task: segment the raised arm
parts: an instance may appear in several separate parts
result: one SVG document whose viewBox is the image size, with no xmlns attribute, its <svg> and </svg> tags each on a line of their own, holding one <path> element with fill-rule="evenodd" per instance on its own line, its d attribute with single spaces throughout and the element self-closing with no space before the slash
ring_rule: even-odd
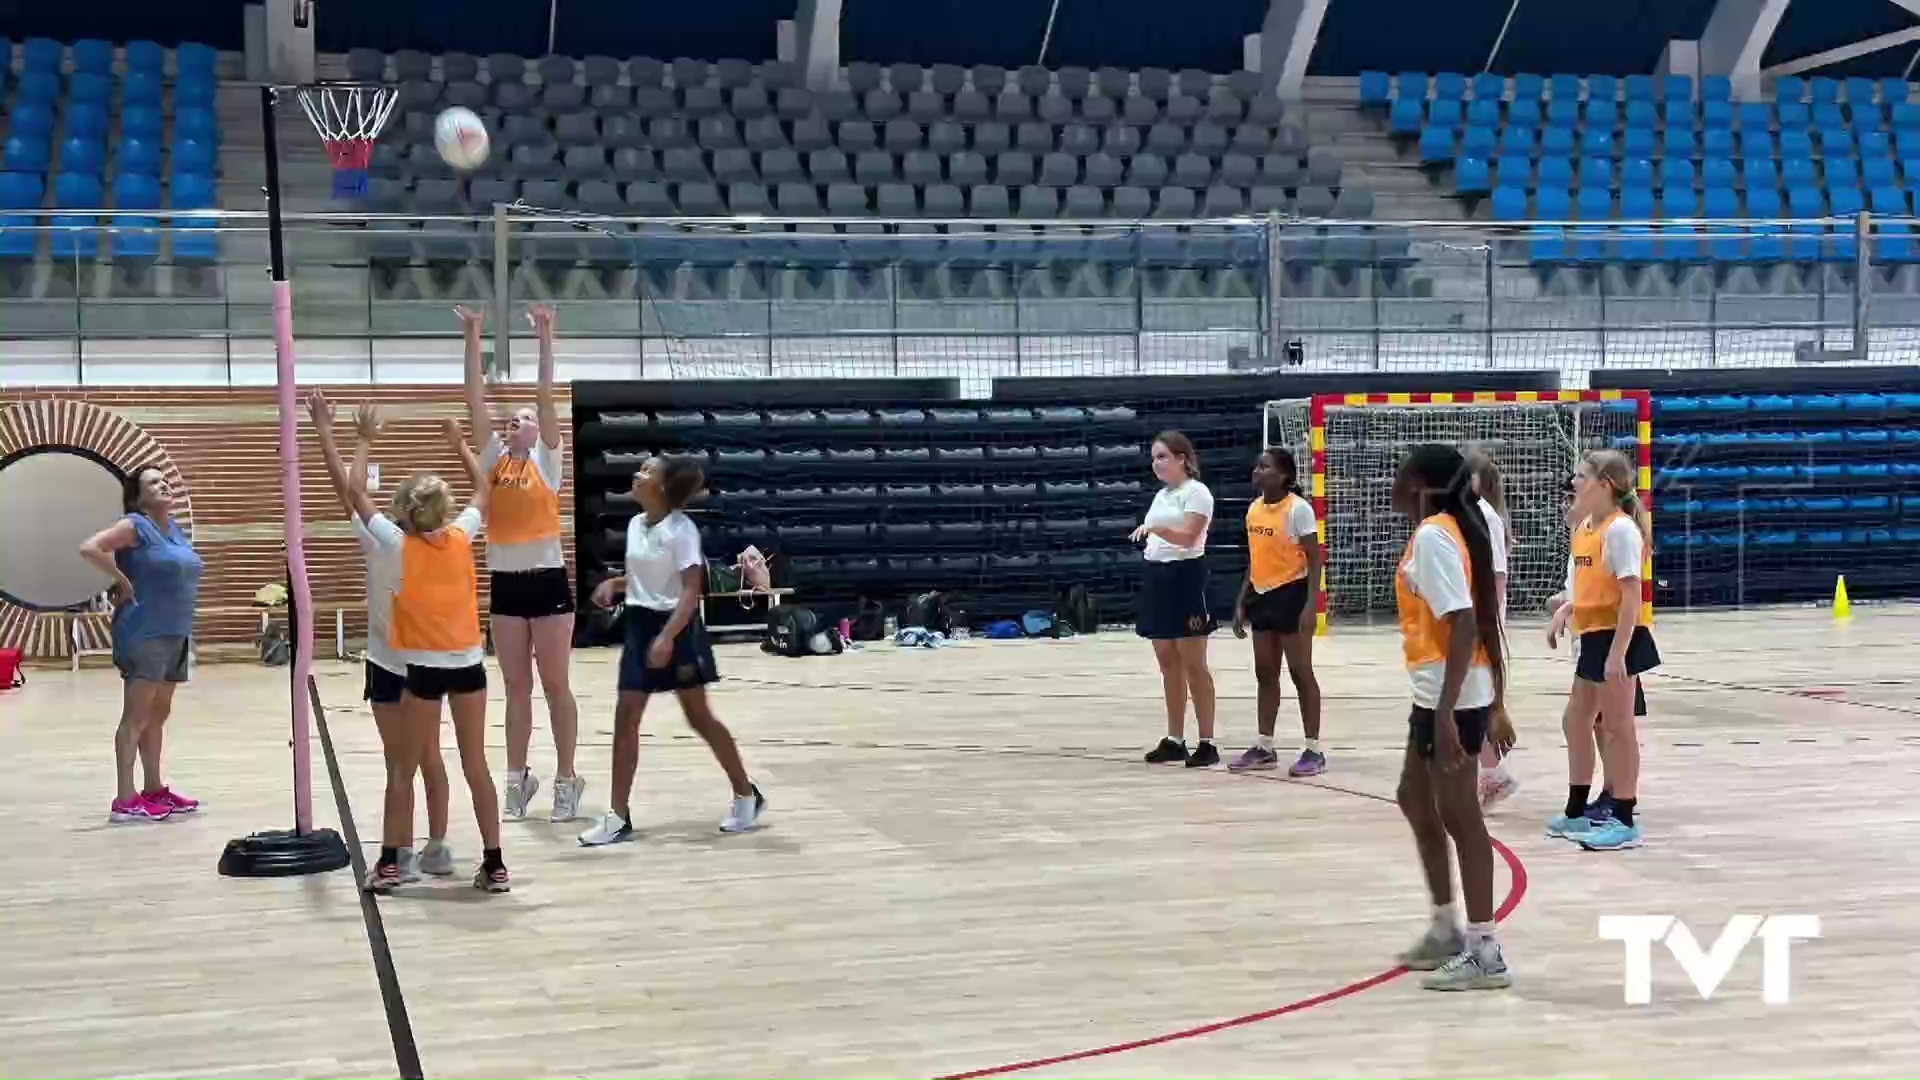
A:
<svg viewBox="0 0 1920 1080">
<path fill-rule="evenodd" d="M 376 515 L 377 511 L 367 490 L 368 464 L 372 442 L 380 432 L 381 421 L 377 406 L 364 402 L 358 409 L 355 417 L 356 439 L 354 456 L 346 478 L 346 497 L 350 510 L 364 522 L 369 521 Z"/>
<path fill-rule="evenodd" d="M 482 365 L 482 333 L 484 325 L 484 312 L 462 306 L 454 308 L 462 323 L 464 338 L 464 383 L 465 395 L 473 437 L 479 444 L 484 445 L 492 431 L 486 396 L 485 377 Z"/>
<path fill-rule="evenodd" d="M 460 460 L 473 491 L 473 505 L 479 507 L 484 514 L 487 508 L 491 485 L 468 441 L 464 437 L 458 420 L 449 417 L 443 423 L 443 435 L 449 446 Z"/>
<path fill-rule="evenodd" d="M 542 442 L 550 448 L 559 448 L 561 444 L 561 426 L 554 393 L 555 365 L 554 345 L 555 313 L 552 306 L 542 304 L 529 307 L 528 318 L 537 336 L 539 355 L 537 391 L 537 410 Z"/>
<path fill-rule="evenodd" d="M 333 491 L 349 514 L 355 513 L 354 503 L 349 499 L 346 466 L 342 461 L 333 433 L 335 411 L 320 389 L 313 389 L 307 397 L 308 409 L 315 428 L 323 462 Z"/>
</svg>

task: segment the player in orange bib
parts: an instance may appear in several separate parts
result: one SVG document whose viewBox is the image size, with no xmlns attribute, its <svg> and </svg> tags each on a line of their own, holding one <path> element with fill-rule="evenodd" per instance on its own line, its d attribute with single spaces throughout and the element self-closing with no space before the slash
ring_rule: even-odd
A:
<svg viewBox="0 0 1920 1080">
<path fill-rule="evenodd" d="M 1571 627 L 1577 647 L 1575 675 L 1563 724 L 1569 751 L 1569 791 L 1566 812 L 1548 823 L 1547 835 L 1575 840 L 1590 850 L 1615 850 L 1642 846 L 1642 836 L 1636 816 L 1640 752 L 1635 721 L 1640 675 L 1661 663 L 1650 629 L 1641 623 L 1643 561 L 1650 540 L 1637 494 L 1634 467 L 1624 454 L 1609 450 L 1589 452 L 1576 470 L 1571 520 L 1573 529 L 1566 590 L 1549 626 L 1548 645 L 1556 647 L 1559 634 Z M 1597 711 L 1604 735 L 1600 747 L 1612 796 L 1607 815 L 1596 820 L 1586 812 L 1585 800 L 1591 789 L 1595 761 L 1590 722 Z"/>
<path fill-rule="evenodd" d="M 1423 984 L 1429 989 L 1451 991 L 1505 988 L 1512 980 L 1495 934 L 1493 851 L 1479 807 L 1476 760 L 1503 695 L 1505 668 L 1491 539 L 1461 453 L 1447 446 L 1424 445 L 1414 448 L 1397 471 L 1391 494 L 1393 508 L 1416 522 L 1395 578 L 1396 606 L 1413 699 L 1409 738 L 1398 789 L 1398 804 L 1412 829 L 1434 907 L 1431 928 L 1400 958 L 1410 969 L 1432 971 Z M 1463 931 L 1453 904 L 1449 838 L 1458 854 L 1467 921 Z"/>
<path fill-rule="evenodd" d="M 532 692 L 536 668 L 546 702 L 557 761 L 550 820 L 558 822 L 578 819 L 585 782 L 576 772 L 577 705 L 570 687 L 569 668 L 575 607 L 574 588 L 566 567 L 559 499 L 565 466 L 560 421 L 555 399 L 554 312 L 537 304 L 527 311 L 539 345 L 537 408 L 518 407 L 508 419 L 504 436 L 494 429 L 487 406 L 481 362 L 482 314 L 458 308 L 465 329 L 467 403 L 474 436 L 483 443 L 478 452 L 491 489 L 487 523 L 491 626 L 494 648 L 506 689 L 507 774 L 504 783 L 504 813 L 509 819 L 523 819 L 540 783 L 528 762 L 532 732 Z"/>
<path fill-rule="evenodd" d="M 388 771 L 381 854 L 365 885 L 370 892 L 388 892 L 402 883 L 398 851 L 412 841 L 412 782 L 426 747 L 436 746 L 442 699 L 448 700 L 458 751 L 482 838 L 483 857 L 472 884 L 488 892 L 508 892 L 511 880 L 502 856 L 495 792 L 485 752 L 486 680 L 472 540 L 480 534 L 488 491 L 477 460 L 465 444 L 456 421 L 446 421 L 446 439 L 463 460 L 475 489 L 475 503 L 455 516 L 453 491 L 443 478 L 431 473 L 414 473 L 394 493 L 392 519 L 375 509 L 365 487 L 369 449 L 380 427 L 377 411 L 365 404 L 358 413 L 355 456 L 347 478 L 349 499 L 368 534 L 370 572 L 393 589 L 388 632 L 391 654 L 406 668 L 399 706 L 403 737 L 387 743 Z"/>
<path fill-rule="evenodd" d="M 1233 627 L 1236 637 L 1245 638 L 1252 631 L 1257 689 L 1258 740 L 1228 766 L 1231 771 L 1269 770 L 1277 767 L 1278 757 L 1273 744 L 1281 693 L 1279 679 L 1283 665 L 1289 670 L 1299 699 L 1306 746 L 1288 771 L 1295 777 L 1317 775 L 1327 767 L 1320 739 L 1321 708 L 1319 687 L 1311 664 L 1312 643 L 1316 623 L 1323 556 L 1312 506 L 1299 491 L 1295 458 L 1286 448 L 1270 447 L 1258 456 L 1251 477 L 1258 494 L 1245 515 L 1250 565 L 1236 604 Z"/>
</svg>

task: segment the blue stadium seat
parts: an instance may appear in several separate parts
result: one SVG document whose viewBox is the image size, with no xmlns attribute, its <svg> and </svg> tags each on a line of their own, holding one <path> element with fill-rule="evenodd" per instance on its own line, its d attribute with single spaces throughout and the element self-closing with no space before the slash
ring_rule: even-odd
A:
<svg viewBox="0 0 1920 1080">
<path fill-rule="evenodd" d="M 60 77 L 47 71 L 28 70 L 19 77 L 17 95 L 19 102 L 33 102 L 51 106 L 58 101 L 61 95 Z"/>
<path fill-rule="evenodd" d="M 1501 101 L 1490 98 L 1478 98 L 1467 105 L 1465 124 L 1497 130 L 1501 123 Z"/>
<path fill-rule="evenodd" d="M 1548 102 L 1545 115 L 1547 125 L 1556 127 L 1573 128 L 1577 126 L 1580 112 L 1580 103 L 1574 99 L 1554 98 Z"/>
<path fill-rule="evenodd" d="M 1514 102 L 1529 101 L 1538 102 L 1545 96 L 1546 82 L 1542 76 L 1535 74 L 1516 74 L 1513 79 L 1513 98 Z"/>
<path fill-rule="evenodd" d="M 1710 128 L 1702 131 L 1700 139 L 1702 156 L 1733 157 L 1736 145 L 1732 130 L 1728 128 Z"/>
<path fill-rule="evenodd" d="M 1540 159 L 1538 177 L 1538 183 L 1540 187 L 1571 188 L 1574 182 L 1574 167 L 1571 158 L 1564 156 L 1549 156 Z"/>
<path fill-rule="evenodd" d="M 1586 81 L 1588 100 L 1599 99 L 1616 102 L 1619 96 L 1618 81 L 1613 75 L 1592 75 Z"/>
<path fill-rule="evenodd" d="M 1401 72 L 1395 78 L 1395 100 L 1411 100 L 1424 102 L 1428 95 L 1428 76 L 1421 72 Z"/>
<path fill-rule="evenodd" d="M 1655 153 L 1657 144 L 1653 128 L 1629 127 L 1623 132 L 1620 143 L 1620 151 L 1623 156 L 1639 156 L 1650 157 Z"/>
<path fill-rule="evenodd" d="M 123 106 L 144 106 L 159 107 L 163 97 L 163 80 L 161 76 L 150 72 L 134 71 L 129 73 L 122 82 Z"/>
<path fill-rule="evenodd" d="M 1877 90 L 1874 80 L 1860 76 L 1853 76 L 1845 79 L 1842 89 L 1841 99 L 1850 106 L 1871 106 L 1875 103 Z"/>
<path fill-rule="evenodd" d="M 109 117 L 106 107 L 101 103 L 76 101 L 69 105 L 65 114 L 65 132 L 68 137 L 78 137 L 98 141 L 104 140 L 108 129 Z"/>
<path fill-rule="evenodd" d="M 1474 156 L 1463 154 L 1455 159 L 1455 190 L 1462 194 L 1483 194 L 1491 190 L 1491 175 L 1488 160 L 1483 156 Z"/>
<path fill-rule="evenodd" d="M 1702 78 L 1701 85 L 1701 97 L 1704 102 L 1729 101 L 1731 97 L 1731 82 L 1729 77 L 1722 75 L 1707 75 Z"/>
<path fill-rule="evenodd" d="M 1668 156 L 1691 157 L 1695 152 L 1695 143 L 1694 132 L 1690 127 L 1670 126 L 1664 130 L 1662 146 Z M 1644 132 L 1650 141 L 1651 131 Z M 1634 135 L 1635 131 L 1631 130 L 1627 134 Z"/>
<path fill-rule="evenodd" d="M 1662 258 L 1663 247 L 1656 243 L 1654 227 L 1645 224 L 1631 223 L 1617 227 L 1618 241 L 1609 254 L 1606 245 L 1602 245 L 1602 258 L 1615 258 L 1630 263 L 1650 263 Z M 1622 207 L 1622 216 L 1630 219 L 1634 216 Z"/>
<path fill-rule="evenodd" d="M 1537 224 L 1528 229 L 1528 247 L 1530 260 L 1537 264 L 1552 264 L 1566 261 L 1569 257 L 1569 251 L 1565 239 L 1566 233 L 1562 227 Z"/>
<path fill-rule="evenodd" d="M 1747 102 L 1738 105 L 1738 127 L 1743 130 L 1751 130 L 1770 131 L 1773 124 L 1772 108 L 1762 103 Z"/>
<path fill-rule="evenodd" d="M 1858 249 L 1858 239 L 1854 227 L 1840 226 L 1834 229 L 1827 239 L 1827 244 L 1824 254 L 1829 260 L 1844 263 L 1851 263 L 1855 261 Z M 1850 218 L 1864 210 L 1864 200 L 1858 188 L 1835 188 L 1829 194 L 1830 213 L 1836 217 Z"/>
<path fill-rule="evenodd" d="M 219 134 L 217 118 L 211 109 L 186 108 L 176 111 L 173 134 L 176 140 L 190 140 L 217 147 L 219 143 Z"/>
<path fill-rule="evenodd" d="M 1776 80 L 1774 88 L 1775 101 L 1782 103 L 1800 103 L 1807 100 L 1807 88 L 1804 80 L 1795 76 L 1785 76 Z"/>
<path fill-rule="evenodd" d="M 96 218 L 82 215 L 57 215 L 51 220 L 55 228 L 50 234 L 50 255 L 57 259 L 91 259 L 97 257 L 99 238 Z M 100 209 L 104 203 L 101 187 L 98 177 L 72 172 L 64 172 L 55 178 L 54 189 L 55 207 L 61 209 Z"/>
<path fill-rule="evenodd" d="M 1769 157 L 1747 157 L 1742 160 L 1742 174 L 1745 185 L 1748 189 L 1759 187 L 1773 188 L 1779 186 L 1779 178 L 1774 161 Z"/>
<path fill-rule="evenodd" d="M 1920 128 L 1895 131 L 1895 145 L 1897 156 L 1904 160 L 1920 159 Z"/>
<path fill-rule="evenodd" d="M 1579 101 L 1582 95 L 1582 85 L 1579 77 L 1569 74 L 1555 74 L 1548 81 L 1548 96 L 1550 100 Z"/>
<path fill-rule="evenodd" d="M 1670 100 L 1663 103 L 1661 114 L 1662 120 L 1667 127 L 1695 127 L 1695 118 L 1691 100 Z"/>
<path fill-rule="evenodd" d="M 1614 139 L 1611 130 L 1600 128 L 1589 128 L 1582 133 L 1580 143 L 1581 151 L 1584 155 L 1597 156 L 1611 156 L 1614 151 Z"/>
<path fill-rule="evenodd" d="M 1779 127 L 1784 131 L 1804 131 L 1812 126 L 1811 114 L 1807 105 L 1799 103 L 1777 105 Z"/>
<path fill-rule="evenodd" d="M 1456 72 L 1440 72 L 1433 77 L 1433 95 L 1436 99 L 1458 101 L 1465 96 L 1467 85 L 1466 76 Z"/>
<path fill-rule="evenodd" d="M 16 105 L 11 120 L 11 134 L 43 140 L 50 140 L 55 123 L 53 110 L 47 104 L 36 102 L 22 102 Z"/>
<path fill-rule="evenodd" d="M 1466 128 L 1463 133 L 1460 146 L 1460 155 L 1489 159 L 1495 155 L 1498 145 L 1498 136 L 1494 127 L 1473 125 Z"/>
<path fill-rule="evenodd" d="M 1844 129 L 1826 128 L 1820 130 L 1818 142 L 1821 156 L 1829 158 L 1853 156 L 1854 150 L 1852 133 Z"/>
<path fill-rule="evenodd" d="M 1654 219 L 1657 215 L 1654 196 L 1651 187 L 1635 185 L 1622 187 L 1619 206 L 1619 217 L 1631 221 L 1645 221 Z"/>
<path fill-rule="evenodd" d="M 1878 84 L 1881 103 L 1890 106 L 1907 102 L 1909 95 L 1909 86 L 1905 79 L 1894 77 L 1886 77 L 1879 80 Z"/>
<path fill-rule="evenodd" d="M 105 158 L 104 143 L 96 139 L 77 136 L 66 139 L 62 144 L 60 168 L 64 174 L 83 173 L 98 177 L 104 168 Z"/>
<path fill-rule="evenodd" d="M 174 175 L 169 182 L 169 205 L 176 210 L 214 209 L 217 205 L 217 195 L 213 177 L 206 175 L 188 173 Z"/>
<path fill-rule="evenodd" d="M 1782 157 L 1803 157 L 1810 158 L 1814 157 L 1813 141 L 1811 135 L 1806 130 L 1790 130 L 1781 132 L 1779 151 Z"/>
<path fill-rule="evenodd" d="M 1893 106 L 1890 112 L 1890 122 L 1895 131 L 1920 129 L 1920 103 L 1903 102 Z"/>
<path fill-rule="evenodd" d="M 1402 96 L 1394 100 L 1389 109 L 1389 118 L 1388 129 L 1391 134 L 1403 136 L 1416 134 L 1425 120 L 1424 99 Z"/>
<path fill-rule="evenodd" d="M 175 64 L 180 78 L 199 78 L 211 83 L 216 78 L 217 52 L 213 47 L 198 43 L 184 42 L 175 48 Z"/>
<path fill-rule="evenodd" d="M 1501 130 L 1499 148 L 1502 154 L 1511 154 L 1532 155 L 1534 148 L 1534 137 L 1532 129 L 1510 126 Z"/>
<path fill-rule="evenodd" d="M 1572 199 L 1568 191 L 1564 189 L 1543 187 L 1536 194 L 1536 216 L 1543 220 L 1570 220 L 1574 217 Z"/>
<path fill-rule="evenodd" d="M 1856 134 L 1877 131 L 1884 125 L 1885 117 L 1876 105 L 1860 105 L 1851 107 L 1848 115 L 1849 125 Z"/>
<path fill-rule="evenodd" d="M 142 215 L 111 218 L 106 230 L 111 246 L 110 256 L 117 261 L 149 261 L 157 259 L 160 253 L 161 225 L 157 218 Z"/>
<path fill-rule="evenodd" d="M 160 186 L 155 176 L 138 174 L 122 173 L 113 182 L 113 207 L 122 210 L 155 210 L 160 208 L 162 195 Z"/>
<path fill-rule="evenodd" d="M 1532 162 L 1530 158 L 1520 155 L 1504 155 L 1496 160 L 1494 184 L 1495 188 L 1512 188 L 1524 190 L 1532 187 Z"/>
<path fill-rule="evenodd" d="M 1837 101 L 1838 84 L 1831 78 L 1824 76 L 1815 76 L 1807 80 L 1806 88 L 1808 99 L 1813 104 L 1833 103 Z"/>
<path fill-rule="evenodd" d="M 1732 104 L 1727 99 L 1703 101 L 1701 108 L 1701 126 L 1708 130 L 1729 129 L 1733 127 L 1735 114 Z"/>
<path fill-rule="evenodd" d="M 159 108 L 150 106 L 133 106 L 124 109 L 121 115 L 121 130 L 123 137 L 146 139 L 156 141 L 160 140 L 163 134 L 163 119 Z"/>
<path fill-rule="evenodd" d="M 116 168 L 119 173 L 158 178 L 161 172 L 162 156 L 159 141 L 132 137 L 121 140 L 116 157 Z"/>
<path fill-rule="evenodd" d="M 1731 189 L 1737 186 L 1738 173 L 1732 159 L 1723 157 L 1706 157 L 1702 164 L 1702 184 L 1706 187 L 1722 187 Z"/>
<path fill-rule="evenodd" d="M 1514 186 L 1497 186 L 1493 191 L 1491 199 L 1493 220 L 1502 221 L 1524 221 L 1529 217 L 1528 196 L 1525 188 Z"/>
<path fill-rule="evenodd" d="M 1474 100 L 1498 103 L 1505 95 L 1505 80 L 1502 76 L 1488 72 L 1483 72 L 1474 76 L 1471 82 Z"/>
<path fill-rule="evenodd" d="M 1849 186 L 1857 186 L 1861 180 L 1856 162 L 1849 158 L 1831 158 L 1826 160 L 1825 169 L 1825 182 L 1828 187 Z"/>
<path fill-rule="evenodd" d="M 1587 125 L 1611 129 L 1619 124 L 1620 115 L 1618 102 L 1610 98 L 1590 98 L 1586 103 L 1584 120 Z"/>
<path fill-rule="evenodd" d="M 1844 128 L 1846 124 L 1845 116 L 1838 104 L 1831 102 L 1816 102 L 1812 108 L 1812 126 L 1816 129 L 1831 129 Z"/>
<path fill-rule="evenodd" d="M 1796 186 L 1811 186 L 1818 182 L 1818 172 L 1812 159 L 1808 157 L 1788 156 L 1781 160 L 1781 179 L 1790 188 Z"/>
<path fill-rule="evenodd" d="M 1551 127 L 1542 130 L 1540 151 L 1543 156 L 1556 156 L 1571 157 L 1575 153 L 1577 142 L 1574 132 L 1571 128 Z"/>
<path fill-rule="evenodd" d="M 1683 75 L 1664 75 L 1658 81 L 1658 93 L 1662 100 L 1669 102 L 1691 102 L 1693 98 L 1693 82 L 1690 77 Z"/>
<path fill-rule="evenodd" d="M 1542 125 L 1544 116 L 1541 101 L 1538 97 L 1517 97 L 1508 105 L 1507 116 L 1508 123 L 1528 127 L 1538 127 Z"/>
<path fill-rule="evenodd" d="M 1384 71 L 1362 71 L 1359 80 L 1359 92 L 1360 102 L 1363 107 L 1376 109 L 1386 107 L 1392 99 L 1392 88 L 1391 77 Z"/>
<path fill-rule="evenodd" d="M 1693 226 L 1676 224 L 1667 224 L 1660 227 L 1661 241 L 1659 245 L 1660 257 L 1665 260 L 1676 262 L 1691 262 L 1700 259 L 1699 243 L 1696 230 Z"/>
<path fill-rule="evenodd" d="M 1610 189 L 1613 181 L 1613 167 L 1611 158 L 1587 157 L 1581 159 L 1578 171 L 1579 185 L 1583 188 L 1593 188 Z"/>
<path fill-rule="evenodd" d="M 1881 130 L 1859 132 L 1858 139 L 1858 151 L 1861 158 L 1890 158 L 1893 152 L 1891 137 L 1887 131 Z"/>
<path fill-rule="evenodd" d="M 1464 104 L 1459 98 L 1441 98 L 1433 101 L 1429 106 L 1427 120 L 1428 124 L 1444 126 L 1455 130 L 1462 125 L 1464 114 Z"/>
<path fill-rule="evenodd" d="M 44 182 L 39 175 L 28 173 L 0 172 L 0 209 L 35 209 L 41 205 L 44 195 Z"/>
<path fill-rule="evenodd" d="M 1660 187 L 1680 187 L 1693 188 L 1697 181 L 1695 167 L 1690 159 L 1669 157 L 1662 159 L 1660 166 Z"/>
<path fill-rule="evenodd" d="M 1652 189 L 1655 184 L 1656 173 L 1653 161 L 1645 157 L 1630 157 L 1622 160 L 1621 173 L 1621 185 L 1623 189 L 1639 188 Z M 1623 211 L 1623 216 L 1634 217 Z"/>
<path fill-rule="evenodd" d="M 1452 159 L 1455 155 L 1455 142 L 1454 129 L 1450 126 L 1430 124 L 1421 130 L 1418 142 L 1418 152 L 1422 164 L 1431 164 Z"/>
<path fill-rule="evenodd" d="M 111 102 L 113 94 L 113 81 L 110 76 L 98 73 L 81 72 L 74 74 L 70 80 L 67 97 L 70 102 L 94 103 L 103 107 Z"/>
<path fill-rule="evenodd" d="M 126 45 L 125 58 L 127 71 L 152 74 L 157 76 L 164 75 L 165 63 L 165 49 L 156 42 L 149 40 L 133 40 Z"/>
<path fill-rule="evenodd" d="M 1771 158 L 1775 152 L 1772 132 L 1762 129 L 1742 128 L 1739 137 L 1741 155 L 1746 158 Z"/>
<path fill-rule="evenodd" d="M 29 72 L 58 73 L 63 66 L 65 47 L 59 42 L 45 37 L 36 37 L 25 40 L 22 44 L 23 68 Z"/>
<path fill-rule="evenodd" d="M 51 156 L 50 141 L 45 138 L 22 135 L 13 135 L 5 142 L 3 155 L 5 168 L 10 172 L 43 174 L 49 169 Z"/>
<path fill-rule="evenodd" d="M 174 101 L 176 108 L 187 106 L 209 109 L 214 107 L 216 91 L 216 81 L 210 76 L 196 76 L 182 72 L 176 78 L 174 86 Z"/>
<path fill-rule="evenodd" d="M 1604 221 L 1613 216 L 1613 192 L 1605 187 L 1583 187 L 1574 201 L 1574 211 L 1581 221 Z"/>
<path fill-rule="evenodd" d="M 70 48 L 74 71 L 105 75 L 111 72 L 114 60 L 114 47 L 109 41 L 89 38 L 75 41 Z"/>
<path fill-rule="evenodd" d="M 1787 254 L 1785 239 L 1776 226 L 1750 226 L 1749 231 L 1752 238 L 1747 250 L 1748 258 L 1756 262 L 1783 262 Z M 1775 220 L 1783 215 L 1778 189 L 1769 188 L 1748 189 L 1746 196 L 1746 211 L 1749 218 Z"/>
<path fill-rule="evenodd" d="M 191 174 L 211 177 L 215 170 L 215 150 L 207 144 L 196 140 L 177 140 L 173 146 L 172 169 L 173 175 Z"/>
<path fill-rule="evenodd" d="M 1634 74 L 1626 77 L 1623 84 L 1624 99 L 1629 102 L 1640 101 L 1651 103 L 1655 97 L 1654 81 L 1651 75 Z"/>
</svg>

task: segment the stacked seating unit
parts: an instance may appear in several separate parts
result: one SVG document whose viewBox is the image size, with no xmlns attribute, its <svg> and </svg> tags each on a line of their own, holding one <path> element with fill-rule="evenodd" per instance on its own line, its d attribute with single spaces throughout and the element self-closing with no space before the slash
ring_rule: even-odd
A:
<svg viewBox="0 0 1920 1080">
<path fill-rule="evenodd" d="M 1362 103 L 1385 112 L 1389 130 L 1414 145 L 1423 164 L 1451 169 L 1455 191 L 1472 199 L 1487 197 L 1494 220 L 1553 222 L 1670 219 L 1814 219 L 1858 214 L 1909 216 L 1920 188 L 1920 103 L 1909 101 L 1909 85 L 1901 79 L 1780 77 L 1773 86 L 1773 102 L 1732 102 L 1727 79 L 1707 76 L 1697 87 L 1686 77 L 1479 76 L 1403 74 L 1394 79 L 1376 71 L 1362 78 Z M 1687 225 L 1629 226 L 1603 230 L 1618 239 L 1602 243 L 1602 228 L 1542 224 L 1533 228 L 1527 254 L 1538 265 L 1607 262 L 1853 263 L 1857 241 L 1851 227 L 1761 226 L 1703 232 Z M 1872 256 L 1881 262 L 1915 262 L 1915 246 L 1902 225 L 1891 228 Z"/>
<path fill-rule="evenodd" d="M 169 231 L 153 216 L 120 217 L 104 230 L 94 210 L 208 209 L 215 206 L 219 129 L 215 114 L 215 51 L 207 46 L 186 44 L 171 52 L 152 42 L 132 41 L 120 56 L 107 41 L 87 39 L 68 45 L 37 37 L 22 43 L 20 72 L 9 81 L 0 76 L 0 98 L 7 108 L 0 158 L 0 259 L 18 264 L 49 260 L 56 264 L 92 263 L 101 259 L 136 265 L 170 257 L 175 262 L 210 262 L 218 256 L 211 221 L 183 221 Z M 48 208 L 63 211 L 49 222 L 20 213 Z M 11 62 L 13 45 L 0 37 L 0 61 Z M 161 241 L 170 234 L 170 251 Z"/>
<path fill-rule="evenodd" d="M 1920 591 L 1920 384 L 1905 390 L 1767 391 L 1762 377 L 1748 393 L 1665 394 L 1655 397 L 1655 503 L 1657 602 L 1690 605 L 1819 600 L 1832 596 L 1836 574 L 1845 574 L 1855 596 L 1913 596 Z"/>
</svg>

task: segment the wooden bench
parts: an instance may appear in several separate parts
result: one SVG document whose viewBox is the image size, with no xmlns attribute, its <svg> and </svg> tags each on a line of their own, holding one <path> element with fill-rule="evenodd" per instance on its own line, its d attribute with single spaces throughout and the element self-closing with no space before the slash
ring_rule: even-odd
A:
<svg viewBox="0 0 1920 1080">
<path fill-rule="evenodd" d="M 768 611 L 781 605 L 785 597 L 790 596 L 796 590 L 783 587 L 764 590 L 741 590 L 733 592 L 711 592 L 703 594 L 700 601 L 700 618 L 711 632 L 765 631 L 767 623 L 765 619 L 755 622 L 733 623 L 718 626 L 709 619 L 708 601 L 730 600 L 740 605 L 743 610 L 750 610 L 750 601 L 758 596 L 767 598 Z"/>
</svg>

